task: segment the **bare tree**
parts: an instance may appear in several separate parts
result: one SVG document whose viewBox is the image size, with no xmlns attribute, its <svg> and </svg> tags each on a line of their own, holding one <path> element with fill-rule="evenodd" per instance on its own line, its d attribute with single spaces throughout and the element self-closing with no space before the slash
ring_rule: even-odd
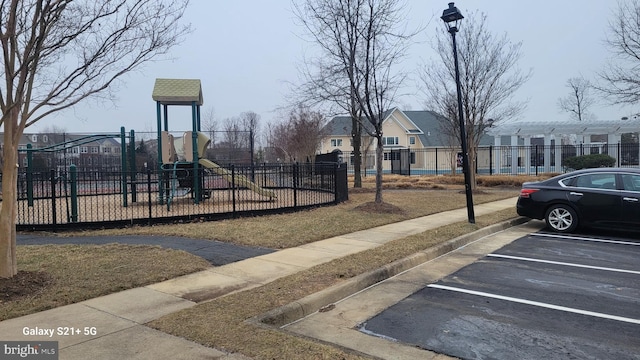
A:
<svg viewBox="0 0 640 360">
<path fill-rule="evenodd" d="M 597 84 L 597 89 L 603 92 L 610 101 L 615 104 L 636 104 L 640 99 L 640 57 L 640 0 L 619 0 L 615 11 L 609 24 L 608 31 L 605 42 L 614 57 L 599 74 L 602 84 Z"/>
<path fill-rule="evenodd" d="M 400 0 L 308 0 L 303 7 L 296 7 L 298 16 L 322 51 L 316 61 L 307 65 L 315 71 L 305 71 L 309 97 L 336 104 L 340 108 L 348 112 L 352 119 L 352 135 L 356 171 L 361 171 L 362 131 L 376 139 L 376 189 L 375 202 L 382 203 L 382 159 L 383 155 L 382 124 L 387 110 L 391 109 L 397 91 L 406 75 L 394 69 L 406 51 L 408 41 L 413 34 L 406 34 L 404 29 L 399 29 L 398 24 L 403 24 L 403 6 Z"/>
<path fill-rule="evenodd" d="M 221 154 L 226 153 L 226 159 L 229 163 L 243 161 L 247 158 L 244 154 L 248 146 L 247 138 L 240 119 L 239 117 L 231 117 L 223 120 L 221 134 L 221 140 L 216 144 L 216 148 L 213 150 Z"/>
<path fill-rule="evenodd" d="M 590 94 L 591 85 L 589 81 L 581 77 L 568 78 L 566 85 L 570 90 L 570 93 L 565 97 L 559 99 L 558 104 L 561 111 L 570 113 L 572 118 L 581 121 L 589 116 L 588 109 L 595 103 L 595 99 Z"/>
<path fill-rule="evenodd" d="M 266 142 L 272 156 L 277 158 L 277 163 L 281 160 L 293 162 L 295 157 L 289 152 L 288 139 L 290 134 L 288 121 L 279 121 L 281 122 L 269 123 L 267 126 Z"/>
<path fill-rule="evenodd" d="M 498 121 L 514 117 L 524 108 L 525 104 L 511 101 L 513 95 L 531 76 L 531 71 L 524 73 L 516 67 L 522 56 L 520 43 L 511 43 L 506 35 L 496 36 L 487 29 L 486 15 L 475 12 L 464 18 L 457 38 L 463 111 L 468 148 L 469 169 L 475 169 L 476 153 L 481 137 L 491 124 L 488 120 Z M 439 56 L 439 60 L 433 60 L 423 68 L 421 75 L 428 106 L 444 115 L 441 125 L 443 129 L 449 129 L 448 133 L 456 136 L 457 144 L 461 144 L 457 107 L 457 100 L 454 63 L 451 37 L 442 24 L 434 42 L 434 49 Z M 474 170 L 469 173 L 472 190 L 477 188 Z"/>
<path fill-rule="evenodd" d="M 322 114 L 303 105 L 299 104 L 296 108 L 292 109 L 285 120 L 270 127 L 269 146 L 277 148 L 285 154 L 292 161 L 313 161 L 317 150 L 323 137 L 326 135 L 325 118 Z"/>
<path fill-rule="evenodd" d="M 353 1 L 329 0 L 316 1 L 308 0 L 303 5 L 293 4 L 297 16 L 314 42 L 318 44 L 322 51 L 316 58 L 306 59 L 304 66 L 301 71 L 304 81 L 301 90 L 303 101 L 310 102 L 312 106 L 320 102 L 328 103 L 339 111 L 348 113 L 352 120 L 351 132 L 353 153 L 354 179 L 354 188 L 362 187 L 361 175 L 362 161 L 362 125 L 361 121 L 362 113 L 358 105 L 354 94 L 358 89 L 350 84 L 349 78 L 356 76 L 356 59 L 360 40 L 359 25 L 360 8 L 364 2 L 360 0 Z"/>
<path fill-rule="evenodd" d="M 246 135 L 248 144 L 249 144 L 252 156 L 252 160 L 255 153 L 256 140 L 258 138 L 260 115 L 252 111 L 248 111 L 240 114 L 240 118 L 243 128 L 247 131 Z"/>
<path fill-rule="evenodd" d="M 0 43 L 2 47 L 2 62 L 3 70 L 0 74 L 0 109 L 2 113 L 0 124 L 4 126 L 3 170 L 2 185 L 3 200 L 0 212 L 0 277 L 13 277 L 17 272 L 15 237 L 15 228 L 17 201 L 15 193 L 17 178 L 16 168 L 18 143 L 25 128 L 51 114 L 73 106 L 90 97 L 113 99 L 111 88 L 121 77 L 160 55 L 165 54 L 190 31 L 190 27 L 179 24 L 189 0 L 168 1 L 163 0 L 8 0 L 0 2 Z"/>
<path fill-rule="evenodd" d="M 210 148 L 214 148 L 216 141 L 216 131 L 220 129 L 218 129 L 218 125 L 215 114 L 215 108 L 207 108 L 204 112 L 202 122 L 202 128 L 207 134 L 210 140 Z"/>
<path fill-rule="evenodd" d="M 293 154 L 301 161 L 313 161 L 317 150 L 322 139 L 325 135 L 325 117 L 320 113 L 304 107 L 300 106 L 289 113 L 289 122 L 292 132 L 288 142 Z"/>
</svg>

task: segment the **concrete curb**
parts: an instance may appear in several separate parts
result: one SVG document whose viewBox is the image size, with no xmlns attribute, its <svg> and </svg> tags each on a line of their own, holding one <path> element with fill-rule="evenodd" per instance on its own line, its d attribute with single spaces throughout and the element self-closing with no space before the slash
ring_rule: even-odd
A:
<svg viewBox="0 0 640 360">
<path fill-rule="evenodd" d="M 514 226 L 522 224 L 530 220 L 524 217 L 519 217 L 504 222 L 492 225 L 450 240 L 441 244 L 399 260 L 369 272 L 358 275 L 344 282 L 330 287 L 293 302 L 267 312 L 249 320 L 250 322 L 262 325 L 280 327 L 298 320 L 324 308 L 340 300 L 350 296 L 373 285 L 461 247 L 482 238 Z"/>
</svg>

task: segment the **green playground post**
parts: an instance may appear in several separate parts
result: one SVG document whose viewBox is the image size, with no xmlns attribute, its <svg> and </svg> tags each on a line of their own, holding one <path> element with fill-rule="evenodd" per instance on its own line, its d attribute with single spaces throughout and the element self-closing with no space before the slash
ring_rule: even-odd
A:
<svg viewBox="0 0 640 360">
<path fill-rule="evenodd" d="M 130 167 L 130 173 L 131 193 L 132 203 L 137 202 L 137 195 L 136 174 L 137 170 L 136 165 L 135 139 L 135 132 L 132 128 L 130 131 L 129 141 Z"/>
<path fill-rule="evenodd" d="M 161 140 L 162 128 L 162 116 L 161 105 L 160 101 L 156 101 L 157 125 L 157 147 L 158 151 L 157 155 L 158 169 L 158 174 L 157 178 L 158 184 L 158 201 L 160 205 L 164 204 L 163 191 L 163 186 L 162 188 L 164 174 L 163 173 L 162 164 L 162 152 L 163 152 Z"/>
<path fill-rule="evenodd" d="M 193 179 L 193 188 L 195 200 L 195 204 L 199 204 L 201 198 L 200 183 L 201 179 L 199 171 L 198 152 L 198 147 L 197 143 L 198 135 L 198 126 L 199 124 L 197 116 L 197 106 L 195 101 L 192 101 L 192 145 L 193 167 L 194 174 Z"/>
</svg>

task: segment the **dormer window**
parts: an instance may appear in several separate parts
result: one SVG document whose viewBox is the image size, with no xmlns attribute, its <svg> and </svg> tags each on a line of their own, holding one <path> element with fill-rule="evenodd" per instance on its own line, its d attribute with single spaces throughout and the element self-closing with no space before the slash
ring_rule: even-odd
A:
<svg viewBox="0 0 640 360">
<path fill-rule="evenodd" d="M 31 136 L 31 140 L 33 143 L 37 143 L 38 139 L 38 138 L 37 134 L 32 134 Z"/>
</svg>

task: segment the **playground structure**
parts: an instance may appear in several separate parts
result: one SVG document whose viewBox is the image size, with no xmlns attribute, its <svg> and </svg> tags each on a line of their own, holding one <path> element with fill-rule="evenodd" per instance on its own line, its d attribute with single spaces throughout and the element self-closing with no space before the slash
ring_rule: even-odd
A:
<svg viewBox="0 0 640 360">
<path fill-rule="evenodd" d="M 203 103 L 203 99 L 200 79 L 156 79 L 152 97 L 156 101 L 157 113 L 158 145 L 158 166 L 169 174 L 169 178 L 159 179 L 159 203 L 166 201 L 168 208 L 175 197 L 191 195 L 196 204 L 205 199 L 210 197 L 210 189 L 205 189 L 204 176 L 204 168 L 223 177 L 232 187 L 247 188 L 262 196 L 267 197 L 272 200 L 276 198 L 275 193 L 259 186 L 245 176 L 236 174 L 203 157 L 211 140 L 201 131 L 200 107 Z M 181 137 L 174 137 L 169 131 L 169 117 L 168 106 L 190 106 L 192 115 L 190 131 L 185 131 Z"/>
<path fill-rule="evenodd" d="M 158 118 L 157 140 L 157 155 L 145 150 L 144 167 L 138 158 L 134 131 L 126 132 L 123 126 L 119 133 L 84 135 L 65 135 L 66 141 L 28 144 L 19 150 L 27 166 L 19 168 L 17 230 L 54 230 L 94 227 L 111 227 L 184 221 L 200 221 L 259 214 L 276 213 L 341 202 L 348 198 L 346 167 L 335 163 L 311 166 L 294 163 L 254 164 L 243 166 L 230 165 L 223 167 L 206 158 L 210 140 L 200 129 L 200 107 L 202 100 L 199 80 L 157 79 L 152 98 L 156 101 Z M 168 105 L 190 105 L 192 115 L 190 129 L 169 129 Z M 91 156 L 102 154 L 102 146 L 110 147 L 108 154 L 109 163 L 121 163 L 109 168 L 91 167 L 95 162 L 83 163 Z M 54 166 L 43 159 L 61 159 L 64 163 L 56 162 Z M 147 166 L 151 154 L 151 165 Z"/>
</svg>

